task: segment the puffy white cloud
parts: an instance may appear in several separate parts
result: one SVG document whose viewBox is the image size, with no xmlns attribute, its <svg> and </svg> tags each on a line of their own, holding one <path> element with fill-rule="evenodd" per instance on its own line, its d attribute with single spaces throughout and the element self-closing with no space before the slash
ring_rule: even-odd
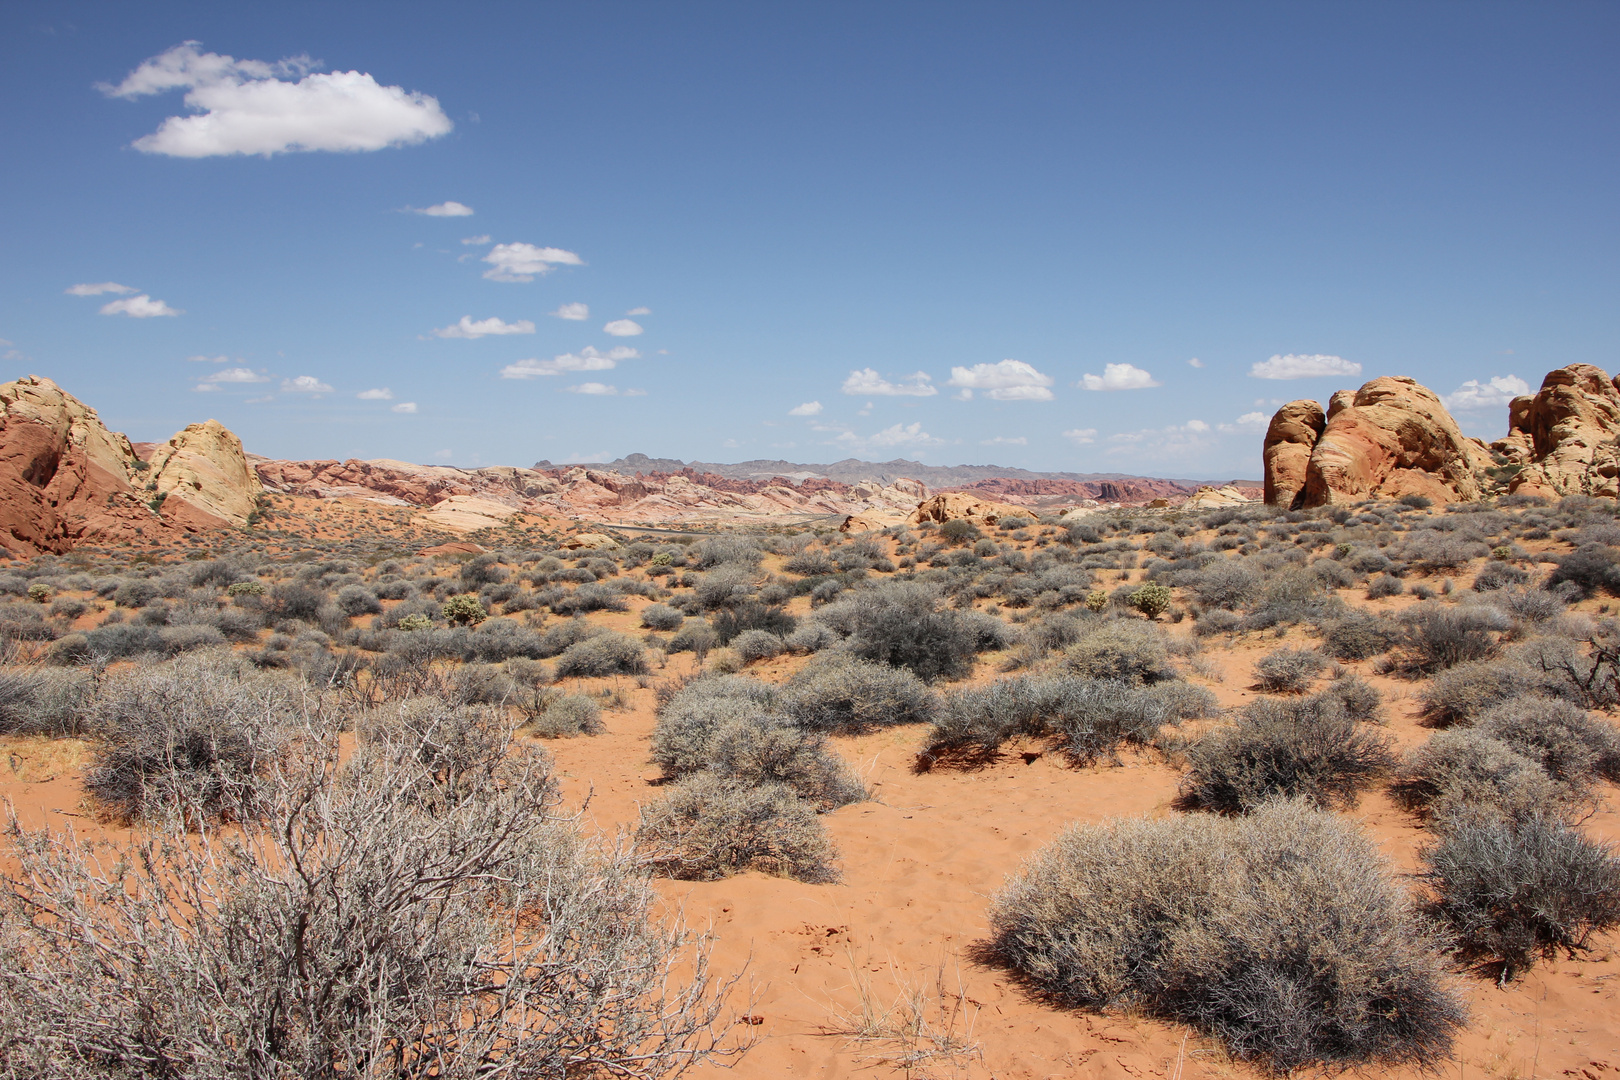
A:
<svg viewBox="0 0 1620 1080">
<path fill-rule="evenodd" d="M 1089 445 L 1096 441 L 1098 433 L 1096 428 L 1077 429 L 1062 431 L 1063 437 L 1068 439 L 1078 445 Z"/>
<path fill-rule="evenodd" d="M 209 363 L 219 364 L 229 362 L 229 357 L 224 354 L 212 357 L 199 354 L 185 358 L 188 362 Z"/>
<path fill-rule="evenodd" d="M 625 315 L 632 316 L 643 316 L 652 314 L 651 308 L 642 306 L 628 310 Z"/>
<path fill-rule="evenodd" d="M 1027 437 L 1008 437 L 998 436 L 989 439 L 981 440 L 980 445 L 988 446 L 1007 445 L 1016 445 L 1020 446 L 1027 445 L 1028 441 Z"/>
<path fill-rule="evenodd" d="M 589 318 L 589 308 L 587 304 L 580 302 L 562 303 L 557 310 L 550 313 L 554 317 L 571 321 L 582 321 Z"/>
<path fill-rule="evenodd" d="M 1054 380 L 1027 363 L 1011 359 L 1005 359 L 996 363 L 979 363 L 970 368 L 954 366 L 948 385 L 964 388 L 959 397 L 966 401 L 975 390 L 981 391 L 994 400 L 1011 401 L 1050 401 L 1055 397 L 1049 388 Z"/>
<path fill-rule="evenodd" d="M 1531 388 L 1524 379 L 1511 375 L 1493 377 L 1483 383 L 1478 380 L 1467 380 L 1452 393 L 1441 398 L 1447 409 L 1455 412 L 1474 411 L 1506 406 L 1514 397 L 1531 394 Z"/>
<path fill-rule="evenodd" d="M 788 411 L 788 415 L 793 416 L 812 416 L 819 415 L 823 410 L 822 404 L 817 400 L 798 405 Z"/>
<path fill-rule="evenodd" d="M 573 373 L 614 369 L 620 361 L 640 358 L 638 350 L 625 346 L 618 346 L 603 352 L 588 346 L 576 354 L 562 354 L 548 361 L 533 359 L 520 360 L 503 368 L 500 374 L 503 379 L 527 379 L 561 374 L 567 372 Z"/>
<path fill-rule="evenodd" d="M 216 392 L 220 389 L 217 384 L 205 383 L 200 383 L 192 387 L 193 392 Z"/>
<path fill-rule="evenodd" d="M 488 233 L 474 236 L 465 237 L 460 240 L 460 244 L 468 246 L 480 246 L 490 243 L 491 237 Z M 464 255 L 462 258 L 468 257 Z"/>
<path fill-rule="evenodd" d="M 565 388 L 565 392 L 587 395 L 604 396 L 613 396 L 619 393 L 616 387 L 598 382 L 587 382 L 582 384 Z"/>
<path fill-rule="evenodd" d="M 1162 385 L 1150 373 L 1129 363 L 1105 364 L 1105 373 L 1101 376 L 1087 373 L 1083 375 L 1080 385 L 1088 391 L 1113 391 L 1152 388 Z"/>
<path fill-rule="evenodd" d="M 1189 359 L 1188 362 L 1189 366 L 1199 369 L 1204 368 L 1205 364 L 1200 358 L 1195 357 Z"/>
<path fill-rule="evenodd" d="M 871 367 L 852 371 L 841 387 L 842 394 L 856 396 L 880 395 L 885 396 L 914 396 L 925 397 L 937 394 L 937 388 L 931 385 L 932 380 L 926 373 L 919 371 L 904 377 L 897 383 L 890 383 Z"/>
<path fill-rule="evenodd" d="M 448 201 L 423 208 L 411 208 L 414 213 L 428 216 L 441 217 L 460 217 L 471 216 L 475 213 L 473 209 L 457 201 Z M 488 242 L 488 236 L 480 240 L 469 241 L 475 243 Z M 469 243 L 467 239 L 462 243 Z"/>
<path fill-rule="evenodd" d="M 547 274 L 557 265 L 583 265 L 583 260 L 576 254 L 559 248 L 543 247 L 521 242 L 495 244 L 481 260 L 492 265 L 482 276 L 487 279 L 504 282 L 530 282 L 535 276 Z"/>
<path fill-rule="evenodd" d="M 934 437 L 922 429 L 921 422 L 914 422 L 908 425 L 897 423 L 870 436 L 859 436 L 849 431 L 841 432 L 835 439 L 835 443 L 860 452 L 875 449 L 902 447 L 920 448 L 944 445 L 945 440 Z"/>
<path fill-rule="evenodd" d="M 221 370 L 205 377 L 202 381 L 206 383 L 221 383 L 244 384 L 262 383 L 270 381 L 269 376 L 255 372 L 251 368 L 241 367 Z"/>
<path fill-rule="evenodd" d="M 121 295 L 127 295 L 137 292 L 134 288 L 114 282 L 91 283 L 76 284 L 65 290 L 66 294 L 81 297 L 95 296 L 110 293 Z"/>
<path fill-rule="evenodd" d="M 284 379 L 281 385 L 282 392 L 314 393 L 315 394 L 332 392 L 333 387 L 321 381 L 317 377 L 306 375 L 301 375 L 288 379 Z"/>
<path fill-rule="evenodd" d="M 1252 364 L 1250 377 L 1281 380 L 1319 377 L 1352 377 L 1361 374 L 1362 365 L 1334 355 L 1322 354 L 1288 354 L 1272 356 L 1269 360 Z"/>
<path fill-rule="evenodd" d="M 448 133 L 454 127 L 434 97 L 380 84 L 369 74 L 356 71 L 306 74 L 316 65 L 305 55 L 272 64 L 199 51 L 199 43 L 188 41 L 144 62 L 119 85 L 101 87 L 108 95 L 130 99 L 185 88 L 185 104 L 199 115 L 168 117 L 154 133 L 135 140 L 134 147 L 142 152 L 189 158 L 244 154 L 272 154 L 293 151 L 371 151 L 390 146 L 413 144 Z M 444 203 L 440 213 L 472 212 L 459 204 Z"/>
<path fill-rule="evenodd" d="M 153 300 L 147 293 L 110 302 L 101 307 L 100 315 L 123 315 L 134 318 L 167 317 L 178 316 L 184 312 L 170 306 L 162 300 Z"/>
<path fill-rule="evenodd" d="M 361 400 L 378 400 L 385 401 L 392 400 L 394 396 L 391 390 L 387 388 L 375 388 L 362 391 L 355 396 Z"/>
<path fill-rule="evenodd" d="M 509 324 L 496 316 L 476 321 L 469 316 L 463 315 L 457 324 L 432 330 L 435 336 L 447 339 L 476 339 L 486 336 L 499 336 L 529 334 L 535 333 L 535 324 L 531 321 L 522 319 Z"/>
<path fill-rule="evenodd" d="M 643 327 L 634 321 L 626 318 L 611 321 L 604 325 L 603 330 L 607 334 L 620 337 L 641 335 L 643 331 Z"/>
<path fill-rule="evenodd" d="M 1219 424 L 1219 430 L 1224 433 L 1247 432 L 1263 432 L 1267 430 L 1271 418 L 1269 414 L 1263 412 L 1255 411 L 1240 415 L 1232 424 Z"/>
<path fill-rule="evenodd" d="M 414 414 L 418 412 L 418 405 L 414 402 L 402 402 L 391 406 L 391 411 L 398 414 Z"/>
</svg>

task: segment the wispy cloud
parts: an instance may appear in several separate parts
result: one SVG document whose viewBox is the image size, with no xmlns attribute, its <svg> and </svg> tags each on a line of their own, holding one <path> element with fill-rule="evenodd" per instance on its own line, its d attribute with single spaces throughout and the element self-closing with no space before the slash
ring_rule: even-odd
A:
<svg viewBox="0 0 1620 1080">
<path fill-rule="evenodd" d="M 283 380 L 281 386 L 282 392 L 289 392 L 319 394 L 329 393 L 333 391 L 333 387 L 310 375 L 302 375 Z"/>
<path fill-rule="evenodd" d="M 1219 424 L 1218 429 L 1224 433 L 1260 433 L 1266 431 L 1270 422 L 1270 415 L 1257 411 L 1242 414 L 1232 424 Z"/>
<path fill-rule="evenodd" d="M 1112 456 L 1125 456 L 1145 460 L 1176 460 L 1190 463 L 1209 454 L 1218 447 L 1218 436 L 1207 422 L 1193 418 L 1184 424 L 1111 435 L 1107 439 L 1112 445 L 1107 453 Z"/>
<path fill-rule="evenodd" d="M 154 133 L 136 140 L 133 145 L 141 152 L 188 158 L 230 155 L 269 155 L 292 151 L 374 151 L 390 146 L 414 144 L 449 133 L 453 126 L 434 97 L 378 83 L 370 74 L 354 71 L 307 74 L 317 63 L 304 55 L 273 63 L 200 52 L 198 43 L 190 40 L 144 62 L 119 85 L 100 87 L 110 96 L 132 99 L 178 89 L 186 90 L 184 101 L 197 115 L 167 117 Z"/>
<path fill-rule="evenodd" d="M 588 346 L 576 354 L 572 353 L 559 355 L 548 361 L 541 361 L 533 358 L 517 361 L 504 367 L 499 374 L 503 379 L 528 379 L 572 373 L 607 370 L 615 368 L 620 361 L 640 358 L 640 353 L 636 349 L 621 345 L 604 352 Z"/>
<path fill-rule="evenodd" d="M 65 294 L 82 297 L 94 296 L 110 293 L 120 295 L 134 294 L 137 290 L 128 286 L 113 282 L 103 282 L 101 283 L 86 283 L 76 284 L 65 290 Z"/>
<path fill-rule="evenodd" d="M 1055 398 L 1050 388 L 1055 380 L 1023 361 L 1005 359 L 996 363 L 981 363 L 970 367 L 953 366 L 948 385 L 962 388 L 959 397 L 964 400 L 971 398 L 975 390 L 983 392 L 992 399 L 1003 401 L 1049 401 Z"/>
<path fill-rule="evenodd" d="M 921 371 L 905 376 L 898 383 L 890 383 L 873 368 L 865 368 L 851 372 L 842 385 L 841 392 L 853 396 L 933 396 L 939 392 L 933 385 L 931 377 Z"/>
<path fill-rule="evenodd" d="M 1063 437 L 1078 445 L 1088 445 L 1096 442 L 1098 430 L 1094 428 L 1077 429 L 1062 431 Z"/>
<path fill-rule="evenodd" d="M 589 306 L 582 302 L 562 303 L 558 309 L 548 314 L 558 318 L 571 321 L 582 321 L 589 318 Z"/>
<path fill-rule="evenodd" d="M 1200 359 L 1196 357 L 1192 357 L 1187 362 L 1191 367 L 1200 369 L 1205 367 L 1205 363 Z"/>
<path fill-rule="evenodd" d="M 622 337 L 639 335 L 643 333 L 643 326 L 630 319 L 620 319 L 611 321 L 604 325 L 603 331 L 609 335 Z"/>
<path fill-rule="evenodd" d="M 182 314 L 181 310 L 172 307 L 162 300 L 155 300 L 145 293 L 135 296 L 113 301 L 104 305 L 100 309 L 101 315 L 124 315 L 132 318 L 173 317 Z"/>
<path fill-rule="evenodd" d="M 585 395 L 600 396 L 613 396 L 619 393 L 617 387 L 597 382 L 586 382 L 578 385 L 566 387 L 565 392 Z"/>
<path fill-rule="evenodd" d="M 558 265 L 583 265 L 583 261 L 577 254 L 561 249 L 516 242 L 495 245 L 481 260 L 492 265 L 482 276 L 486 279 L 503 282 L 530 282 L 535 276 L 547 274 Z"/>
<path fill-rule="evenodd" d="M 1530 394 L 1532 389 L 1524 379 L 1511 375 L 1493 377 L 1483 383 L 1476 379 L 1467 380 L 1452 393 L 1441 399 L 1449 411 L 1456 412 L 1478 411 L 1507 406 L 1514 397 Z"/>
<path fill-rule="evenodd" d="M 644 306 L 632 308 L 625 314 L 629 316 L 643 316 L 652 314 L 651 309 Z"/>
<path fill-rule="evenodd" d="M 820 414 L 823 410 L 822 403 L 818 400 L 801 404 L 789 410 L 788 415 L 795 416 L 815 416 Z"/>
<path fill-rule="evenodd" d="M 361 400 L 376 400 L 385 401 L 392 400 L 394 396 L 393 392 L 387 388 L 375 388 L 362 391 L 355 396 Z"/>
<path fill-rule="evenodd" d="M 1028 441 L 1027 436 L 1011 437 L 998 436 L 988 439 L 980 440 L 980 445 L 989 446 L 1012 445 L 1022 446 L 1027 445 Z"/>
<path fill-rule="evenodd" d="M 834 443 L 856 452 L 898 448 L 903 447 L 917 449 L 945 445 L 945 440 L 933 436 L 923 430 L 920 422 L 914 422 L 908 425 L 898 423 L 868 436 L 861 436 L 847 430 L 836 436 Z"/>
<path fill-rule="evenodd" d="M 416 402 L 402 402 L 391 406 L 391 411 L 398 414 L 416 414 L 419 410 Z"/>
<path fill-rule="evenodd" d="M 187 357 L 185 358 L 189 362 L 221 364 L 229 362 L 229 357 L 223 354 L 211 357 L 206 355 L 199 354 Z"/>
<path fill-rule="evenodd" d="M 1249 373 L 1251 377 L 1276 380 L 1286 380 L 1319 377 L 1354 377 L 1362 373 L 1362 365 L 1335 355 L 1321 354 L 1287 354 L 1272 356 L 1269 360 L 1253 364 Z"/>
<path fill-rule="evenodd" d="M 1118 391 L 1151 388 L 1163 385 L 1148 372 L 1129 363 L 1110 363 L 1105 365 L 1105 373 L 1101 376 L 1088 373 L 1082 376 L 1080 386 L 1089 391 Z"/>
<path fill-rule="evenodd" d="M 482 246 L 490 243 L 491 237 L 489 233 L 461 238 L 460 243 L 467 246 Z M 462 256 L 463 259 L 469 256 Z"/>
<path fill-rule="evenodd" d="M 531 334 L 535 333 L 535 324 L 527 319 L 508 323 L 495 316 L 475 321 L 469 316 L 463 315 L 458 322 L 446 327 L 434 329 L 432 333 L 439 338 L 450 339 L 476 339 L 486 336 L 498 336 Z"/>
<path fill-rule="evenodd" d="M 262 383 L 270 381 L 270 377 L 246 367 L 237 367 L 221 370 L 205 377 L 201 382 L 209 384 L 247 384 Z"/>
<path fill-rule="evenodd" d="M 475 212 L 472 208 L 462 203 L 452 200 L 422 208 L 409 208 L 415 213 L 427 216 L 442 217 L 460 217 L 473 216 Z M 486 236 L 483 241 L 474 242 L 488 242 Z"/>
</svg>

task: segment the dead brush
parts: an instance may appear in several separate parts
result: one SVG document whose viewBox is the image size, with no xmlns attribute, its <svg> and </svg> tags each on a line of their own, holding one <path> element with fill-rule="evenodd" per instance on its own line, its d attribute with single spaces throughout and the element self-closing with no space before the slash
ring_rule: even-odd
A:
<svg viewBox="0 0 1620 1080">
<path fill-rule="evenodd" d="M 843 1038 L 847 1046 L 861 1051 L 861 1060 L 899 1070 L 905 1078 L 966 1074 L 967 1063 L 983 1058 L 981 1049 L 973 1034 L 980 1006 L 969 998 L 958 966 L 948 976 L 943 958 L 929 977 L 913 982 L 890 963 L 889 970 L 896 991 L 887 1004 L 874 985 L 869 966 L 858 962 L 852 951 L 848 957 L 858 1000 L 854 1007 L 830 1006 L 831 1023 L 821 1029 L 821 1034 Z"/>
</svg>

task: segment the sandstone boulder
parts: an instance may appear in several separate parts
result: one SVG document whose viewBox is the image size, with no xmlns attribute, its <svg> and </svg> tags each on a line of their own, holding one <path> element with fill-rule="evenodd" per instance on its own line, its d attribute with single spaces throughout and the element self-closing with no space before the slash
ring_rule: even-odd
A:
<svg viewBox="0 0 1620 1080">
<path fill-rule="evenodd" d="M 1183 504 L 1182 509 L 1196 509 L 1201 510 L 1250 505 L 1252 500 L 1239 489 L 1231 485 L 1226 485 L 1219 488 L 1207 485 L 1201 487 Z"/>
<path fill-rule="evenodd" d="M 163 513 L 172 514 L 171 500 L 182 500 L 206 514 L 234 526 L 245 526 L 264 491 L 258 475 L 248 463 L 239 438 L 217 421 L 211 419 L 203 423 L 190 425 L 153 451 L 149 459 L 150 473 L 157 493 L 164 496 Z"/>
<path fill-rule="evenodd" d="M 619 546 L 617 542 L 605 534 L 590 532 L 578 533 L 563 540 L 559 546 L 565 549 L 574 550 L 590 550 L 613 549 Z"/>
<path fill-rule="evenodd" d="M 907 524 L 920 524 L 926 522 L 943 523 L 955 520 L 967 520 L 976 525 L 984 524 L 995 525 L 1002 517 L 1018 517 L 1027 518 L 1036 516 L 1025 507 L 986 501 L 964 492 L 943 492 L 923 501 L 907 519 Z"/>
<path fill-rule="evenodd" d="M 474 496 L 454 495 L 438 503 L 420 516 L 427 523 L 457 533 L 466 533 L 500 525 L 518 512 L 511 507 L 499 502 Z"/>
<path fill-rule="evenodd" d="M 1285 405 L 1272 417 L 1263 445 L 1264 479 L 1264 499 L 1267 504 L 1292 508 L 1303 496 L 1311 453 L 1325 426 L 1325 417 L 1319 404 L 1311 400 L 1296 400 Z"/>
<path fill-rule="evenodd" d="M 1511 492 L 1558 497 L 1575 494 L 1620 498 L 1620 455 L 1615 446 L 1620 430 L 1620 378 L 1613 380 L 1600 368 L 1585 364 L 1573 364 L 1548 373 L 1536 395 L 1516 397 L 1509 405 L 1509 435 L 1491 444 L 1491 449 L 1520 470 L 1510 483 Z"/>
</svg>

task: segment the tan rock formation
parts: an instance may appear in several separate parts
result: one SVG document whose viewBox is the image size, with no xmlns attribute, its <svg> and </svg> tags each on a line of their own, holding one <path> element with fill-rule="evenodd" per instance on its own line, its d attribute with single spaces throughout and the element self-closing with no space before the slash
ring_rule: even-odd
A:
<svg viewBox="0 0 1620 1080">
<path fill-rule="evenodd" d="M 1275 413 L 1268 427 L 1263 446 L 1264 478 L 1264 500 L 1267 504 L 1292 508 L 1303 496 L 1311 453 L 1325 426 L 1325 418 L 1320 404 L 1311 400 L 1298 400 L 1286 404 Z"/>
<path fill-rule="evenodd" d="M 1021 506 L 985 501 L 965 492 L 943 492 L 923 501 L 907 519 L 909 524 L 920 524 L 924 522 L 944 523 L 954 520 L 967 520 L 973 523 L 994 525 L 1003 517 L 1032 517 L 1031 511 Z"/>
<path fill-rule="evenodd" d="M 1557 497 L 1574 494 L 1620 497 L 1620 455 L 1615 442 L 1620 433 L 1620 378 L 1613 380 L 1600 368 L 1585 364 L 1573 364 L 1548 373 L 1536 395 L 1516 397 L 1509 405 L 1509 435 L 1491 444 L 1491 449 L 1521 469 L 1509 484 L 1512 492 Z"/>
<path fill-rule="evenodd" d="M 1313 402 L 1290 402 L 1274 416 L 1265 442 L 1266 496 L 1269 504 L 1308 508 L 1418 493 L 1440 503 L 1477 500 L 1483 493 L 1481 478 L 1492 462 L 1481 441 L 1464 437 L 1436 394 L 1407 377 L 1382 377 L 1368 382 L 1352 395 L 1344 391 L 1334 394 L 1320 434 L 1309 448 L 1302 488 L 1296 488 L 1300 448 L 1319 411 Z"/>
<path fill-rule="evenodd" d="M 502 503 L 474 496 L 454 495 L 436 504 L 421 517 L 426 523 L 458 533 L 465 533 L 500 525 L 517 513 L 515 509 Z"/>
<path fill-rule="evenodd" d="M 610 537 L 604 534 L 592 532 L 585 532 L 575 534 L 561 541 L 560 546 L 565 549 L 574 550 L 588 550 L 611 549 L 619 547 L 618 543 Z"/>
<path fill-rule="evenodd" d="M 1182 509 L 1215 509 L 1250 505 L 1252 501 L 1244 492 L 1231 485 L 1226 485 L 1219 488 L 1205 485 L 1201 487 L 1182 505 Z"/>
<path fill-rule="evenodd" d="M 154 450 L 148 462 L 157 493 L 165 496 L 164 514 L 173 513 L 168 500 L 183 500 L 202 512 L 231 525 L 244 526 L 256 508 L 263 489 L 257 474 L 247 461 L 240 439 L 216 420 L 210 419 L 203 423 L 190 425 Z"/>
</svg>

